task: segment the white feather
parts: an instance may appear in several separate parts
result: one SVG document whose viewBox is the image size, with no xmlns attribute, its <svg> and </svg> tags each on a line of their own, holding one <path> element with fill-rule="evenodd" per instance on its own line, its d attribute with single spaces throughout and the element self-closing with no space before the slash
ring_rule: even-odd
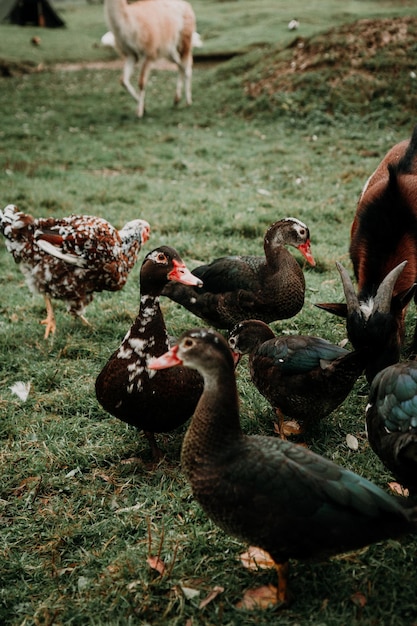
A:
<svg viewBox="0 0 417 626">
<path fill-rule="evenodd" d="M 17 381 L 17 382 L 10 386 L 9 388 L 13 394 L 14 394 L 19 397 L 19 399 L 23 401 L 24 403 L 27 399 L 30 391 L 31 386 L 30 382 Z"/>
<path fill-rule="evenodd" d="M 76 255 L 68 253 L 62 253 L 59 248 L 48 242 L 42 239 L 40 239 L 35 242 L 38 246 L 41 249 L 45 252 L 70 264 L 83 268 L 86 266 L 86 260 Z"/>
</svg>

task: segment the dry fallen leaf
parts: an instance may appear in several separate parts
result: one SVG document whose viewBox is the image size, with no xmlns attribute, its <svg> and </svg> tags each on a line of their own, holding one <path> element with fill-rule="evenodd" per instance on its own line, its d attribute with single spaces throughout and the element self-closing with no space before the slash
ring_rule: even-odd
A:
<svg viewBox="0 0 417 626">
<path fill-rule="evenodd" d="M 253 570 L 264 569 L 269 569 L 274 567 L 274 562 L 269 554 L 265 551 L 259 548 L 252 546 L 250 546 L 246 552 L 241 554 L 240 557 L 242 564 L 245 568 Z"/>
<path fill-rule="evenodd" d="M 359 591 L 354 593 L 351 597 L 351 601 L 357 606 L 361 608 L 363 608 L 367 603 L 367 599 L 365 595 L 361 592 L 360 593 Z"/>
<path fill-rule="evenodd" d="M 285 435 L 283 436 L 300 435 L 303 431 L 301 425 L 297 421 L 293 420 L 283 421 L 280 431 L 280 426 L 276 423 L 274 423 L 274 432 L 280 436 Z"/>
<path fill-rule="evenodd" d="M 392 491 L 398 495 L 405 497 L 409 497 L 409 489 L 405 488 L 400 484 L 396 482 L 391 482 L 387 484 L 391 491 Z"/>
<path fill-rule="evenodd" d="M 359 447 L 358 439 L 353 435 L 351 434 L 347 434 L 346 437 L 346 442 L 348 446 L 351 450 L 357 451 Z"/>
<path fill-rule="evenodd" d="M 21 497 L 26 490 L 31 490 L 38 484 L 40 485 L 41 480 L 42 480 L 41 476 L 29 476 L 22 481 L 19 486 L 13 489 L 13 494 L 17 497 Z"/>
<path fill-rule="evenodd" d="M 135 505 L 128 507 L 120 508 L 115 510 L 116 515 L 117 514 L 128 513 L 139 510 L 140 509 L 144 506 L 145 503 L 136 503 Z"/>
<path fill-rule="evenodd" d="M 200 595 L 200 591 L 196 589 L 184 586 L 180 586 L 182 592 L 187 600 L 190 600 L 194 598 L 199 595 Z"/>
<path fill-rule="evenodd" d="M 224 588 L 220 586 L 215 586 L 206 597 L 202 600 L 201 601 L 199 605 L 199 609 L 201 609 L 208 605 L 211 601 L 215 599 L 218 595 L 224 591 Z"/>
<path fill-rule="evenodd" d="M 166 567 L 164 563 L 159 557 L 155 556 L 151 556 L 147 558 L 147 562 L 150 567 L 155 570 L 160 574 L 163 575 L 165 571 Z"/>
<path fill-rule="evenodd" d="M 131 581 L 127 586 L 127 590 L 130 591 L 135 592 L 138 587 L 141 583 L 141 581 L 137 580 L 133 581 Z"/>
<path fill-rule="evenodd" d="M 249 610 L 258 609 L 265 609 L 271 606 L 275 606 L 277 603 L 277 589 L 272 585 L 265 586 L 254 589 L 248 589 L 245 593 L 241 601 L 237 603 L 236 607 L 240 609 L 245 609 Z"/>
</svg>

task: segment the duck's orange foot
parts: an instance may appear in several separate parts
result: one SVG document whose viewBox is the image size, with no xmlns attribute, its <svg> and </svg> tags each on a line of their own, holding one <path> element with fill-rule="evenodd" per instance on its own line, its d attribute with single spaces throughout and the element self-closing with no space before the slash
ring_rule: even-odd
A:
<svg viewBox="0 0 417 626">
<path fill-rule="evenodd" d="M 276 594 L 277 596 L 277 605 L 284 607 L 288 606 L 290 604 L 290 600 L 288 590 L 288 579 L 289 565 L 288 561 L 283 563 L 276 563 L 275 568 L 277 572 L 278 578 L 278 585 Z"/>
</svg>

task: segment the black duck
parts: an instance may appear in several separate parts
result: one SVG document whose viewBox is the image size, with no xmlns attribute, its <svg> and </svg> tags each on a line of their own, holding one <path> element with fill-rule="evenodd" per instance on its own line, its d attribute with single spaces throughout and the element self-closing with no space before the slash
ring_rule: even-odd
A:
<svg viewBox="0 0 417 626">
<path fill-rule="evenodd" d="M 390 366 L 378 373 L 372 381 L 366 412 L 366 420 L 369 443 L 374 451 L 400 484 L 409 490 L 410 495 L 417 495 L 417 361 L 407 361 Z"/>
<path fill-rule="evenodd" d="M 197 369 L 204 379 L 204 389 L 183 442 L 181 461 L 195 498 L 210 518 L 228 533 L 268 552 L 276 564 L 279 576 L 277 602 L 287 603 L 286 572 L 289 559 L 321 558 L 360 548 L 374 542 L 417 531 L 417 508 L 407 509 L 399 498 L 390 496 L 369 481 L 298 445 L 275 437 L 247 436 L 241 431 L 233 357 L 225 339 L 214 330 L 194 329 L 183 334 L 174 348 L 149 364 L 150 369 L 158 369 L 180 364 Z"/>
<path fill-rule="evenodd" d="M 306 225 L 294 218 L 285 218 L 271 225 L 266 232 L 264 239 L 264 256 L 228 256 L 219 258 L 206 265 L 195 268 L 192 273 L 203 281 L 203 287 L 199 289 L 188 286 L 170 284 L 165 287 L 162 293 L 211 325 L 220 329 L 231 329 L 236 323 L 245 319 L 254 318 L 262 320 L 267 323 L 292 317 L 300 311 L 304 304 L 305 288 L 305 280 L 303 272 L 299 264 L 285 246 L 290 245 L 297 248 L 311 265 L 316 265 L 310 249 L 310 233 Z"/>
<path fill-rule="evenodd" d="M 345 399 L 365 367 L 365 354 L 358 352 L 352 352 L 318 337 L 298 335 L 275 336 L 271 328 L 260 320 L 246 320 L 236 325 L 229 334 L 229 346 L 238 357 L 245 354 L 249 355 L 249 368 L 252 381 L 260 392 L 271 404 L 276 411 L 279 421 L 279 431 L 281 435 L 285 434 L 284 416 L 300 423 L 302 430 L 308 429 L 309 425 L 316 423 L 337 408 Z"/>
<path fill-rule="evenodd" d="M 149 359 L 162 354 L 170 347 L 165 324 L 159 303 L 159 296 L 164 285 L 171 279 L 197 285 L 202 282 L 188 270 L 178 254 L 172 247 L 161 246 L 147 254 L 142 264 L 140 275 L 140 306 L 138 316 L 123 340 L 120 346 L 112 355 L 97 378 L 95 387 L 97 399 L 104 409 L 114 416 L 144 431 L 149 441 L 154 459 L 160 458 L 161 454 L 155 440 L 154 433 L 169 432 L 186 422 L 192 415 L 203 388 L 202 378 L 196 371 L 181 367 L 178 371 L 150 372 L 146 366 Z"/>
</svg>

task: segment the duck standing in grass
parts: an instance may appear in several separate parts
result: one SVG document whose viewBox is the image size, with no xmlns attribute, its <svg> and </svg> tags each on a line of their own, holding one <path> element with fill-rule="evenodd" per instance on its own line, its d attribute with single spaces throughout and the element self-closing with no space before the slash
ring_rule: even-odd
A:
<svg viewBox="0 0 417 626">
<path fill-rule="evenodd" d="M 45 324 L 45 339 L 56 331 L 56 324 L 51 299 L 60 299 L 66 302 L 68 311 L 88 325 L 84 312 L 87 305 L 92 301 L 94 292 L 103 291 L 118 291 L 124 287 L 130 271 L 136 263 L 142 244 L 149 239 L 150 227 L 147 221 L 138 219 L 128 222 L 121 230 L 117 230 L 107 221 L 99 217 L 87 215 L 73 215 L 61 218 L 35 218 L 21 211 L 14 205 L 8 205 L 0 214 L 0 232 L 6 237 L 6 247 L 20 266 L 30 291 L 44 295 L 48 317 L 40 323 Z"/>
<path fill-rule="evenodd" d="M 417 361 L 407 361 L 389 366 L 377 374 L 371 384 L 366 412 L 366 420 L 368 439 L 371 447 L 385 465 L 403 487 L 407 488 L 412 496 L 417 495 Z"/>
<path fill-rule="evenodd" d="M 352 352 L 318 337 L 298 335 L 291 335 L 276 337 L 270 326 L 259 320 L 246 320 L 236 325 L 229 334 L 228 343 L 238 361 L 242 355 L 249 354 L 249 368 L 252 381 L 259 391 L 271 404 L 277 413 L 279 434 L 286 435 L 284 416 L 300 423 L 300 431 L 331 413 L 342 403 L 350 392 L 355 382 L 365 369 L 365 355 L 360 352 Z"/>
<path fill-rule="evenodd" d="M 297 248 L 309 263 L 314 266 L 315 262 L 310 250 L 310 235 L 308 227 L 298 219 L 289 217 L 276 222 L 267 229 L 264 239 L 264 256 L 227 256 L 216 259 L 209 264 L 196 267 L 192 273 L 203 281 L 203 287 L 198 289 L 188 286 L 170 284 L 165 287 L 162 293 L 211 325 L 220 329 L 230 329 L 238 322 L 249 318 L 262 320 L 267 323 L 295 316 L 303 308 L 305 292 L 305 280 L 303 272 L 299 264 L 285 246 L 290 245 Z"/>
<path fill-rule="evenodd" d="M 183 333 L 176 346 L 147 366 L 153 370 L 179 365 L 196 369 L 204 379 L 204 389 L 183 442 L 181 462 L 194 496 L 211 519 L 228 533 L 268 552 L 276 565 L 278 576 L 277 603 L 288 604 L 287 575 L 288 559 L 319 559 L 360 548 L 374 542 L 417 531 L 417 508 L 406 508 L 401 499 L 392 497 L 367 480 L 300 446 L 275 437 L 245 435 L 241 429 L 233 357 L 225 339 L 213 330 L 195 329 Z"/>
<path fill-rule="evenodd" d="M 185 284 L 198 285 L 202 282 L 189 271 L 176 250 L 168 246 L 161 246 L 148 253 L 143 261 L 140 273 L 140 304 L 138 316 L 123 340 L 120 346 L 112 355 L 97 378 L 95 386 L 97 399 L 104 409 L 114 416 L 144 431 L 149 442 L 154 459 L 160 459 L 162 454 L 155 440 L 154 433 L 169 432 L 186 422 L 191 417 L 203 389 L 203 382 L 201 377 L 196 371 L 181 367 L 178 371 L 150 372 L 146 367 L 149 359 L 163 354 L 170 346 L 164 320 L 159 303 L 159 297 L 163 287 L 169 281 L 179 281 Z"/>
</svg>

